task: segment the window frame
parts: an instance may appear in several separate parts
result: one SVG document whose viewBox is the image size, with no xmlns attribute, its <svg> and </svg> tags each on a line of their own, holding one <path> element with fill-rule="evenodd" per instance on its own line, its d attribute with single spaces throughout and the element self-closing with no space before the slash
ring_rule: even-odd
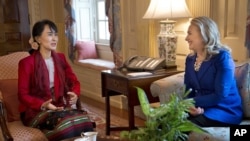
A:
<svg viewBox="0 0 250 141">
<path fill-rule="evenodd" d="M 110 36 L 108 26 L 109 26 L 108 23 L 108 18 L 105 13 L 105 4 L 105 0 L 96 0 L 96 19 L 97 31 L 97 35 L 96 33 L 97 37 L 96 38 L 97 42 L 107 44 L 109 43 L 109 38 Z M 104 34 L 105 38 L 103 39 L 101 39 L 99 38 L 100 34 L 100 24 L 98 23 L 103 22 L 104 22 L 105 29 L 104 30 Z M 103 9 L 104 11 L 97 11 L 101 9 L 98 9 L 98 2 L 103 2 L 104 7 Z M 98 13 L 104 13 L 104 17 L 105 15 L 104 19 L 99 19 L 99 17 Z"/>
<path fill-rule="evenodd" d="M 89 20 L 90 24 L 84 24 L 90 26 L 88 27 L 90 31 L 89 38 L 88 40 L 93 40 L 97 43 L 95 44 L 101 44 L 105 45 L 109 44 L 110 32 L 109 34 L 108 23 L 108 18 L 105 14 L 105 4 L 105 0 L 89 0 L 87 4 L 83 6 L 89 5 L 87 6 L 89 9 Z M 87 40 L 85 39 L 80 39 L 82 38 L 80 33 L 78 33 L 82 31 L 80 30 L 85 28 L 87 27 L 81 27 L 82 23 L 80 26 L 78 21 L 84 22 L 82 21 L 85 21 L 80 19 L 80 9 L 78 6 L 81 1 L 79 0 L 75 0 L 74 9 L 76 10 L 75 14 L 76 20 L 76 39 L 79 40 Z M 105 28 L 104 29 L 102 32 L 105 34 L 101 35 L 100 22 L 104 23 Z M 98 3 L 99 3 L 102 2 L 104 7 L 102 9 L 98 9 Z M 99 19 L 99 14 L 97 13 L 101 13 L 102 15 L 102 19 Z M 100 36 L 103 37 L 105 38 L 103 39 L 101 39 Z M 99 10 L 104 10 L 104 11 L 97 11 Z M 105 17 L 103 18 L 103 12 Z M 78 14 L 79 12 L 79 15 L 76 14 Z"/>
</svg>

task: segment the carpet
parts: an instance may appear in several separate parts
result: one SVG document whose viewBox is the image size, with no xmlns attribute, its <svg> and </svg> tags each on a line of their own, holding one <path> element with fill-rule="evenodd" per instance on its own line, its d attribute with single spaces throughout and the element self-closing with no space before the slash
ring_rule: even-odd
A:
<svg viewBox="0 0 250 141">
<path fill-rule="evenodd" d="M 98 132 L 98 136 L 104 137 L 106 138 L 119 139 L 120 133 L 120 131 L 112 131 L 110 136 L 107 136 L 105 132 L 106 131 L 105 116 L 105 111 L 90 105 L 83 103 L 82 102 L 82 106 L 84 110 L 88 112 L 88 114 L 91 119 L 91 120 L 96 122 L 96 131 Z M 127 119 L 122 118 L 113 114 L 111 114 L 111 125 L 114 126 L 128 126 L 128 123 Z"/>
</svg>

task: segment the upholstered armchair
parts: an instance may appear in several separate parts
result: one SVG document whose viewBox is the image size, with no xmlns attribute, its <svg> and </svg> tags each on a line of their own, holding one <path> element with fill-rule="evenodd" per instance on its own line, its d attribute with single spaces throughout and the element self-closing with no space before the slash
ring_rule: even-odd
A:
<svg viewBox="0 0 250 141">
<path fill-rule="evenodd" d="M 236 64 L 235 75 L 238 87 L 242 100 L 243 107 L 244 113 L 244 118 L 241 124 L 245 124 L 250 125 L 250 60 L 246 60 L 246 61 Z M 150 87 L 152 95 L 155 97 L 159 97 L 160 101 L 160 103 L 164 103 L 168 101 L 171 93 L 175 92 L 177 93 L 181 91 L 184 85 L 184 72 L 183 72 L 164 78 L 163 78 L 152 83 Z M 228 127 L 205 127 L 207 128 L 203 128 L 209 132 L 207 133 L 201 134 L 195 133 L 191 133 L 189 136 L 189 141 L 204 141 L 202 140 L 209 141 L 229 141 L 230 139 L 230 128 Z"/>
<path fill-rule="evenodd" d="M 0 56 L 0 127 L 1 125 L 0 132 L 0 140 L 3 141 L 13 141 L 11 140 L 18 141 L 47 141 L 47 139 L 43 132 L 42 132 L 38 129 L 24 126 L 20 120 L 20 118 L 18 110 L 18 105 L 19 103 L 17 95 L 17 88 L 18 68 L 18 64 L 19 60 L 29 55 L 28 52 L 15 52 L 17 53 L 12 53 L 8 55 Z"/>
</svg>

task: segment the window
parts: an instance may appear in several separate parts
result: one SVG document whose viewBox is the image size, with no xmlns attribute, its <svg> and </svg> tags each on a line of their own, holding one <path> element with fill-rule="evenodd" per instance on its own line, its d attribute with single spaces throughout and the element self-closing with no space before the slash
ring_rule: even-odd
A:
<svg viewBox="0 0 250 141">
<path fill-rule="evenodd" d="M 97 37 L 98 42 L 104 43 L 104 42 L 108 43 L 110 35 L 109 33 L 108 26 L 108 19 L 105 13 L 105 0 L 97 0 L 97 4 L 98 6 L 97 11 L 98 15 L 97 17 L 98 33 L 98 39 Z"/>
<path fill-rule="evenodd" d="M 76 36 L 77 40 L 93 40 L 97 43 L 104 44 L 108 44 L 109 42 L 109 38 L 110 36 L 108 28 L 108 19 L 106 15 L 105 14 L 105 0 L 75 0 L 74 7 L 75 11 L 76 23 Z"/>
</svg>

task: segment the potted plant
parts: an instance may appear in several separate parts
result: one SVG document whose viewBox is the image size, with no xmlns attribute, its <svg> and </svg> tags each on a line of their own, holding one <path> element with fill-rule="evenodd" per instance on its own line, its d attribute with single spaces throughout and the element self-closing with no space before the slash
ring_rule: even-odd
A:
<svg viewBox="0 0 250 141">
<path fill-rule="evenodd" d="M 124 139 L 139 141 L 184 141 L 188 139 L 188 133 L 192 131 L 201 133 L 206 131 L 200 127 L 191 122 L 187 119 L 188 115 L 188 108 L 194 106 L 194 99 L 184 99 L 184 97 L 188 95 L 191 91 L 184 92 L 183 90 L 183 94 L 179 95 L 175 93 L 171 94 L 169 101 L 163 104 L 156 108 L 152 108 L 149 103 L 148 99 L 143 89 L 136 87 L 138 94 L 138 96 L 142 110 L 146 117 L 145 126 L 131 131 L 122 131 L 120 134 L 121 138 Z"/>
</svg>

